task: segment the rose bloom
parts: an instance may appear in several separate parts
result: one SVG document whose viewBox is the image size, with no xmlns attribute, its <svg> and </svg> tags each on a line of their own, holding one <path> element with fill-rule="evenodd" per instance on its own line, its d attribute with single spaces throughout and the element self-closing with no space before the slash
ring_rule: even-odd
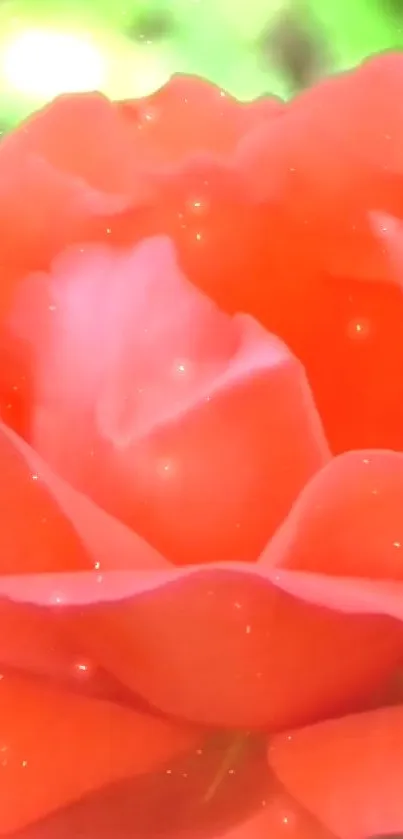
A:
<svg viewBox="0 0 403 839">
<path fill-rule="evenodd" d="M 403 56 L 390 54 L 373 59 L 352 72 L 323 81 L 285 105 L 269 97 L 244 105 L 201 79 L 177 77 L 145 100 L 112 103 L 99 94 L 62 96 L 5 138 L 0 147 L 0 464 L 0 836 L 32 839 L 358 839 L 403 831 L 403 717 L 403 293 Z"/>
</svg>

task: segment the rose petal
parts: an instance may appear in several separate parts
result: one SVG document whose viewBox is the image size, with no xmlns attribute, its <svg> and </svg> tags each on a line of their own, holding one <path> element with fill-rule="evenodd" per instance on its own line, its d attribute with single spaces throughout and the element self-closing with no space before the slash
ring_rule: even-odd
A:
<svg viewBox="0 0 403 839">
<path fill-rule="evenodd" d="M 374 234 L 379 240 L 384 251 L 385 257 L 389 262 L 391 270 L 391 280 L 395 282 L 401 291 L 403 279 L 403 220 L 391 214 L 382 212 L 372 211 L 369 215 L 370 221 Z"/>
<path fill-rule="evenodd" d="M 11 155 L 11 150 L 20 155 L 33 154 L 44 159 L 57 172 L 72 175 L 102 194 L 114 196 L 127 194 L 127 187 L 137 169 L 132 148 L 132 141 L 118 104 L 113 103 L 100 93 L 63 94 L 39 111 L 33 114 L 15 131 L 6 137 L 2 153 Z M 66 125 L 70 127 L 69 138 L 66 137 Z M 99 142 L 107 137 L 108 142 Z"/>
<path fill-rule="evenodd" d="M 292 797 L 285 792 L 277 791 L 273 794 L 273 790 L 269 787 L 266 798 L 262 800 L 261 807 L 249 820 L 240 824 L 221 835 L 223 839 L 270 839 L 310 839 L 332 839 L 331 835 L 324 826 L 319 823 L 308 813 L 302 809 Z"/>
<path fill-rule="evenodd" d="M 132 568 L 164 568 L 164 560 L 136 536 L 54 475 L 33 450 L 7 427 L 0 425 L 0 455 L 3 471 L 0 493 L 1 574 L 20 574 L 23 580 L 28 573 L 95 567 L 98 571 L 107 567 Z M 14 608 L 4 602 L 0 607 L 0 667 L 10 666 L 72 682 L 76 686 L 82 679 L 82 671 L 76 668 L 83 661 L 89 666 L 85 671 L 85 681 L 98 684 L 98 677 L 82 648 L 80 639 L 72 644 L 59 633 L 56 627 L 41 615 Z"/>
<path fill-rule="evenodd" d="M 12 431 L 0 423 L 0 450 L 3 472 L 0 495 L 2 554 L 0 572 L 8 574 L 23 574 L 56 570 L 114 567 L 125 568 L 163 568 L 166 564 L 158 554 L 137 536 L 98 508 L 89 499 L 77 492 L 54 474 L 36 453 Z M 23 518 L 24 528 L 20 527 Z"/>
<path fill-rule="evenodd" d="M 290 515 L 261 557 L 261 562 L 279 566 L 279 557 L 282 567 L 321 573 L 336 577 L 352 576 L 373 579 L 403 580 L 403 522 L 401 514 L 403 503 L 403 454 L 394 452 L 382 451 L 359 451 L 349 453 L 334 459 L 314 477 L 301 494 Z"/>
<path fill-rule="evenodd" d="M 0 224 L 3 235 L 0 245 L 0 259 L 2 267 L 2 291 L 0 299 L 0 313 L 6 309 L 15 282 L 26 271 L 46 268 L 60 249 L 83 238 L 107 241 L 113 226 L 124 227 L 127 208 L 147 204 L 156 196 L 156 181 L 160 171 L 164 148 L 185 167 L 194 151 L 227 153 L 249 129 L 260 122 L 269 121 L 283 110 L 281 103 L 270 98 L 242 104 L 204 80 L 190 77 L 176 76 L 151 97 L 125 103 L 114 103 L 97 93 L 62 95 L 31 117 L 2 141 L 0 153 Z M 138 231 L 132 228 L 129 242 L 138 238 Z M 175 132 L 168 131 L 169 125 L 175 125 Z"/>
<path fill-rule="evenodd" d="M 126 839 L 129 835 L 134 839 L 152 839 L 161 835 L 190 837 L 196 835 L 213 839 L 268 839 L 332 839 L 331 834 L 283 790 L 281 786 L 261 763 L 260 754 L 258 766 L 252 755 L 225 778 L 212 799 L 205 801 L 205 793 L 215 769 L 209 758 L 209 747 L 203 742 L 203 748 L 169 763 L 169 773 L 165 769 L 150 776 L 142 776 L 110 786 L 87 796 L 79 802 L 18 833 L 18 839 L 68 839 L 73 835 L 78 835 L 84 839 Z"/>
<path fill-rule="evenodd" d="M 403 605 L 402 601 L 403 587 L 400 582 L 389 581 L 387 582 L 348 577 L 342 578 L 308 572 L 275 570 L 268 575 L 274 580 L 277 587 L 286 592 L 309 603 L 345 613 L 354 614 L 388 615 L 399 621 L 403 619 Z"/>
<path fill-rule="evenodd" d="M 19 608 L 7 601 L 3 601 L 0 605 L 0 669 L 11 667 L 41 675 L 66 678 L 67 674 L 73 675 L 75 665 L 80 661 L 79 657 L 75 656 L 69 644 L 56 627 L 52 626 L 46 615 L 30 610 Z M 87 660 L 82 656 L 83 661 Z"/>
<path fill-rule="evenodd" d="M 60 248 L 84 236 L 107 236 L 111 218 L 126 209 L 133 198 L 133 156 L 130 152 L 130 138 L 117 108 L 99 94 L 88 94 L 83 96 L 62 96 L 42 111 L 34 115 L 20 128 L 6 137 L 0 148 L 0 224 L 2 232 L 0 251 L 2 270 L 2 288 L 0 300 L 0 312 L 4 312 L 16 281 L 24 272 L 45 268 Z M 99 142 L 98 137 L 108 137 L 108 142 Z M 136 179 L 137 191 L 142 189 Z"/>
<path fill-rule="evenodd" d="M 139 99 L 120 103 L 121 110 L 127 120 L 139 165 L 154 172 L 164 165 L 182 164 L 193 156 L 202 153 L 227 156 L 233 152 L 240 139 L 256 125 L 281 115 L 284 109 L 284 103 L 268 96 L 251 103 L 240 102 L 219 87 L 201 78 L 179 75 L 173 76 L 167 84 L 149 96 Z"/>
<path fill-rule="evenodd" d="M 288 214 L 303 223 L 303 213 L 309 214 L 305 219 L 308 235 L 312 223 L 319 222 L 327 233 L 325 241 L 318 241 L 318 247 L 325 260 L 324 266 L 341 276 L 351 276 L 372 279 L 383 264 L 378 249 L 371 247 L 371 256 L 378 251 L 378 258 L 373 266 L 363 251 L 365 244 L 371 244 L 369 225 L 363 225 L 369 209 L 397 212 L 403 210 L 398 179 L 403 173 L 400 139 L 403 127 L 403 114 L 401 106 L 401 93 L 403 82 L 403 63 L 399 52 L 375 56 L 350 72 L 323 79 L 293 99 L 286 109 L 284 119 L 258 126 L 256 131 L 247 135 L 239 151 L 239 163 L 247 168 L 250 184 L 259 200 L 276 197 L 280 186 L 287 192 L 281 198 L 288 201 Z M 336 248 L 341 231 L 343 235 L 343 248 L 338 258 Z M 358 226 L 348 228 L 353 219 Z M 350 131 L 352 124 L 355 128 L 353 138 Z M 332 238 L 331 223 L 336 226 Z"/>
<path fill-rule="evenodd" d="M 305 723 L 346 710 L 365 700 L 377 686 L 393 672 L 403 656 L 403 633 L 401 625 L 383 614 L 384 602 L 382 592 L 373 591 L 371 603 L 360 593 L 360 581 L 341 581 L 343 588 L 338 601 L 327 604 L 326 576 L 318 579 L 325 582 L 323 594 L 315 575 L 284 572 L 259 570 L 259 566 L 229 564 L 210 569 L 190 568 L 183 571 L 57 575 L 0 579 L 0 594 L 17 602 L 34 603 L 49 610 L 49 618 L 83 644 L 89 656 L 150 703 L 171 714 L 204 723 L 234 727 L 266 726 L 272 730 Z M 353 599 L 351 608 L 341 610 L 349 593 Z M 289 594 L 282 575 L 288 575 Z M 403 598 L 395 592 L 395 601 Z"/>
<path fill-rule="evenodd" d="M 51 279 L 34 277 L 23 290 L 13 318 L 15 328 L 32 341 L 36 374 L 32 433 L 33 445 L 57 471 L 178 564 L 230 559 L 255 559 L 309 477 L 329 459 L 329 453 L 302 368 L 284 345 L 246 317 L 225 315 L 183 278 L 168 241 L 154 238 L 127 252 L 90 245 L 65 255 L 55 266 Z M 41 286 L 47 285 L 51 311 L 41 303 Z M 39 302 L 38 318 L 31 313 Z"/>
<path fill-rule="evenodd" d="M 290 542 L 275 537 L 270 561 L 249 568 L 244 564 L 215 567 L 208 573 L 196 567 L 180 572 L 164 568 L 164 562 L 141 541 L 41 466 L 39 470 L 47 489 L 75 527 L 97 572 L 90 574 L 1 577 L 1 593 L 8 598 L 49 608 L 48 621 L 68 632 L 89 658 L 103 666 L 131 689 L 165 711 L 199 721 L 232 726 L 263 725 L 276 728 L 314 720 L 323 714 L 337 713 L 366 697 L 396 666 L 403 654 L 402 628 L 390 618 L 402 620 L 402 594 L 398 582 L 345 578 L 283 568 Z M 29 447 L 8 429 L 3 429 L 3 436 L 20 456 L 24 455 L 30 467 L 39 460 Z M 347 473 L 349 483 L 353 488 L 357 454 L 339 459 L 338 464 L 351 464 Z M 381 452 L 381 478 L 383 466 L 402 456 Z M 135 573 L 107 573 L 110 567 L 138 568 Z M 285 534 L 292 534 L 292 515 L 285 525 Z M 400 522 L 399 504 L 389 506 Z M 54 605 L 61 606 L 56 617 Z"/>
<path fill-rule="evenodd" d="M 49 684 L 84 695 L 133 704 L 133 699 L 117 680 L 107 673 L 84 652 L 79 638 L 76 643 L 62 632 L 48 614 L 32 608 L 2 600 L 0 604 L 0 673 L 18 672 L 46 678 Z"/>
<path fill-rule="evenodd" d="M 276 737 L 271 741 L 268 753 L 269 763 L 289 793 L 341 839 L 361 839 L 366 836 L 400 833 L 403 825 L 403 801 L 401 793 L 401 779 L 403 771 L 403 707 L 382 709 L 320 724 L 315 726 Z"/>
<path fill-rule="evenodd" d="M 164 836 L 198 836 L 212 839 L 224 833 L 229 825 L 244 822 L 253 810 L 260 807 L 263 796 L 274 793 L 269 787 L 267 763 L 263 745 L 255 742 L 236 764 L 233 772 L 227 772 L 211 798 L 205 796 L 223 759 L 223 750 L 229 738 L 217 733 L 198 742 L 198 748 L 194 748 L 168 762 L 150 774 L 132 777 L 96 790 L 79 801 L 51 815 L 18 834 L 18 839 L 68 839 L 72 836 L 78 836 L 82 839 L 128 839 L 153 839 Z"/>
<path fill-rule="evenodd" d="M 402 449 L 403 361 L 399 340 L 403 313 L 401 289 L 384 280 L 394 276 L 383 242 L 373 229 L 372 213 L 402 218 L 401 161 L 401 55 L 379 56 L 350 73 L 322 82 L 283 108 L 281 119 L 268 117 L 256 117 L 258 109 L 265 113 L 266 100 L 249 108 L 225 99 L 225 116 L 211 105 L 212 125 L 220 125 L 219 138 L 245 114 L 245 135 L 240 152 L 224 160 L 182 157 L 175 173 L 162 172 L 157 163 L 159 129 L 164 136 L 170 112 L 183 115 L 178 125 L 189 132 L 206 114 L 201 106 L 199 120 L 193 119 L 198 103 L 213 101 L 217 91 L 196 80 L 176 79 L 151 98 L 141 118 L 142 103 L 112 106 L 99 96 L 63 97 L 3 143 L 0 153 L 1 228 L 5 234 L 1 249 L 2 289 L 8 300 L 11 285 L 23 270 L 45 267 L 62 246 L 82 238 L 130 243 L 162 231 L 174 237 L 186 275 L 228 310 L 248 311 L 281 337 L 304 364 L 333 449 L 339 451 L 368 445 Z M 144 150 L 152 145 L 140 137 L 154 137 L 153 166 L 140 175 L 133 137 Z M 115 180 L 126 187 L 122 193 L 102 192 Z M 171 132 L 173 153 L 187 145 Z M 149 103 L 158 104 L 155 122 Z M 205 134 L 212 143 L 213 129 Z M 94 141 L 92 123 L 98 132 Z"/>
<path fill-rule="evenodd" d="M 0 569 L 1 573 L 27 573 L 35 571 L 65 570 L 75 568 L 89 568 L 91 565 L 73 529 L 42 481 L 41 474 L 36 469 L 38 462 L 33 452 L 32 460 L 27 460 L 15 444 L 12 435 L 5 427 L 0 435 L 0 456 L 2 468 L 2 479 L 0 485 L 1 550 Z"/>
<path fill-rule="evenodd" d="M 196 165 L 163 185 L 152 216 L 140 219 L 133 215 L 127 223 L 126 238 L 135 229 L 142 236 L 161 230 L 168 233 L 177 244 L 180 261 L 189 279 L 215 299 L 224 310 L 248 312 L 283 340 L 304 364 L 332 449 L 337 452 L 353 448 L 370 447 L 403 448 L 403 397 L 401 389 L 403 378 L 403 359 L 399 339 L 403 315 L 403 298 L 383 242 L 374 234 L 368 218 L 368 210 L 377 208 L 375 197 L 363 207 L 364 221 L 342 215 L 347 232 L 326 216 L 326 206 L 333 206 L 331 196 L 325 205 L 315 200 L 308 177 L 306 182 L 294 173 L 295 164 L 284 148 L 299 141 L 298 125 L 281 128 L 287 117 L 282 117 L 264 133 L 263 148 L 270 157 L 270 185 L 277 191 L 263 202 L 251 199 L 248 193 L 249 173 L 219 171 L 211 165 Z M 359 281 L 354 253 L 345 257 L 351 264 L 336 278 L 325 264 L 330 252 L 341 254 L 360 248 L 373 269 L 368 282 Z M 273 147 L 274 143 L 286 160 L 279 166 Z M 257 152 L 249 151 L 250 160 L 261 170 Z M 302 205 L 298 213 L 293 211 L 294 191 Z M 281 182 L 282 170 L 293 181 L 289 187 Z M 306 140 L 307 145 L 315 129 L 312 124 Z"/>
<path fill-rule="evenodd" d="M 247 137 L 238 162 L 272 237 L 255 249 L 255 289 L 243 292 L 249 296 L 248 312 L 259 313 L 265 325 L 280 335 L 304 363 L 333 451 L 362 447 L 402 448 L 402 390 L 403 358 L 399 339 L 403 315 L 402 289 L 391 286 L 395 273 L 381 237 L 373 230 L 372 211 L 403 218 L 401 137 L 403 126 L 402 100 L 403 64 L 400 53 L 377 56 L 351 72 L 322 81 L 294 100 L 283 117 L 257 129 L 254 136 Z M 272 282 L 265 283 L 258 271 L 260 263 Z"/>
<path fill-rule="evenodd" d="M 150 772 L 179 752 L 192 746 L 197 740 L 198 734 L 194 730 L 178 726 L 111 704 L 95 701 L 45 688 L 14 676 L 4 676 L 0 685 L 0 835 L 6 835 L 104 785 L 136 774 Z"/>
</svg>

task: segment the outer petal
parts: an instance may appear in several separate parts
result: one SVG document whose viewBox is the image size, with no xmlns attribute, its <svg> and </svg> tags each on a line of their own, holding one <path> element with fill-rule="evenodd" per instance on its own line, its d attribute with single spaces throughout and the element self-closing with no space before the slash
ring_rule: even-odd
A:
<svg viewBox="0 0 403 839">
<path fill-rule="evenodd" d="M 403 654 L 402 625 L 388 617 L 389 600 L 374 585 L 371 601 L 360 581 L 342 581 L 342 591 L 332 600 L 323 578 L 291 572 L 260 571 L 253 566 L 228 564 L 206 570 L 201 567 L 184 571 L 63 575 L 1 579 L 1 594 L 14 601 L 34 604 L 49 612 L 49 618 L 84 644 L 89 655 L 131 688 L 163 711 L 200 722 L 233 727 L 265 726 L 274 729 L 300 724 L 347 710 L 365 699 L 395 669 Z M 401 593 L 394 591 L 395 619 L 398 601 L 402 618 Z M 350 609 L 344 606 L 350 595 Z"/>
<path fill-rule="evenodd" d="M 261 746 L 254 743 L 248 755 L 244 755 L 234 770 L 225 774 L 212 797 L 205 796 L 223 759 L 223 749 L 229 740 L 216 733 L 205 738 L 185 753 L 175 756 L 151 773 L 132 776 L 94 791 L 77 802 L 51 815 L 18 834 L 18 839 L 67 839 L 77 835 L 82 839 L 142 839 L 167 836 L 198 836 L 208 839 L 224 832 L 228 825 L 244 821 L 255 807 L 260 805 L 263 793 L 269 783 L 266 757 Z"/>
<path fill-rule="evenodd" d="M 338 451 L 365 446 L 403 449 L 403 356 L 399 339 L 403 320 L 403 299 L 381 237 L 373 228 L 372 210 L 403 217 L 400 167 L 402 60 L 399 54 L 378 57 L 352 72 L 321 83 L 289 105 L 282 117 L 262 124 L 247 137 L 227 172 L 203 160 L 159 183 L 160 194 L 147 214 L 133 214 L 115 235 L 129 237 L 164 231 L 174 238 L 187 276 L 231 312 L 238 309 L 252 314 L 285 341 L 304 364 L 333 449 Z M 351 138 L 351 124 L 356 126 L 354 143 Z"/>
<path fill-rule="evenodd" d="M 48 689 L 13 676 L 1 676 L 0 692 L 0 835 L 6 835 L 104 785 L 136 774 L 150 772 L 179 752 L 193 745 L 198 736 L 196 732 L 109 703 L 90 701 L 81 697 Z"/>
<path fill-rule="evenodd" d="M 18 574 L 23 578 L 27 573 L 79 569 L 114 567 L 126 568 L 143 567 L 149 568 L 164 567 L 164 560 L 136 536 L 89 501 L 53 475 L 37 455 L 19 438 L 4 426 L 0 426 L 0 452 L 3 474 L 0 490 L 0 528 L 2 549 L 0 563 L 0 574 Z M 84 681 L 86 689 L 110 693 L 107 682 L 83 651 L 80 639 L 72 644 L 59 635 L 57 628 L 41 615 L 13 608 L 7 602 L 0 606 L 0 666 L 14 667 L 72 682 L 77 689 Z"/>
<path fill-rule="evenodd" d="M 403 209 L 399 184 L 403 172 L 401 146 L 403 119 L 401 92 L 403 84 L 403 64 L 400 52 L 374 56 L 352 71 L 322 80 L 295 98 L 286 109 L 284 120 L 258 126 L 254 135 L 248 135 L 239 151 L 239 164 L 247 169 L 254 195 L 261 200 L 281 199 L 288 202 L 287 215 L 301 225 L 305 222 L 308 236 L 313 232 L 313 223 L 318 222 L 325 238 L 317 244 L 321 264 L 335 276 L 356 277 L 366 280 L 379 277 L 379 269 L 385 266 L 378 243 L 372 238 L 368 218 L 368 210 L 396 212 L 400 216 Z M 336 248 L 342 236 L 343 248 L 338 256 Z M 364 255 L 365 245 L 370 246 L 370 254 Z M 354 134 L 349 133 L 354 125 Z"/>
<path fill-rule="evenodd" d="M 126 209 L 129 203 L 129 181 L 132 185 L 131 198 L 133 198 L 133 155 L 130 148 L 130 138 L 118 110 L 99 94 L 87 94 L 80 97 L 61 97 L 53 104 L 31 117 L 18 129 L 6 137 L 0 148 L 0 205 L 2 284 L 0 300 L 0 312 L 4 311 L 16 280 L 29 270 L 45 268 L 59 249 L 83 236 L 102 235 L 106 238 L 111 218 Z"/>
<path fill-rule="evenodd" d="M 403 408 L 403 357 L 399 338 L 403 317 L 403 297 L 393 282 L 394 274 L 381 237 L 373 230 L 373 212 L 403 217 L 400 162 L 402 62 L 398 54 L 373 59 L 354 72 L 321 83 L 286 107 L 281 118 L 250 118 L 253 125 L 237 154 L 224 161 L 188 158 L 174 171 L 163 171 L 155 164 L 160 126 L 166 127 L 171 109 L 191 135 L 196 99 L 204 100 L 204 84 L 194 83 L 195 96 L 185 105 L 181 78 L 143 105 L 113 107 L 97 97 L 64 98 L 28 124 L 36 140 L 31 149 L 20 131 L 3 144 L 0 159 L 4 219 L 0 213 L 4 239 L 1 256 L 4 295 L 23 270 L 48 266 L 52 257 L 66 244 L 83 238 L 131 243 L 147 235 L 166 233 L 174 237 L 188 278 L 212 295 L 225 309 L 248 311 L 281 337 L 303 362 L 333 449 L 339 451 L 366 445 L 402 449 Z M 134 147 L 146 157 L 152 142 L 142 143 L 142 136 L 154 139 L 153 171 L 136 168 Z M 108 142 L 94 142 L 88 127 L 90 116 Z M 219 124 L 235 126 L 229 114 L 248 113 L 230 104 Z M 112 197 L 108 189 L 120 177 L 128 189 Z M 72 180 L 75 170 L 91 187 L 90 193 Z M 175 136 L 169 146 L 175 158 Z M 205 99 L 215 95 L 209 87 Z M 65 144 L 67 119 L 69 143 Z M 68 169 L 68 191 L 64 179 Z M 56 187 L 56 176 L 64 181 Z"/>
<path fill-rule="evenodd" d="M 284 792 L 268 771 L 266 757 L 256 742 L 227 775 L 223 777 L 213 796 L 209 798 L 209 789 L 218 761 L 222 760 L 223 737 L 215 735 L 152 774 L 134 777 L 96 791 L 77 802 L 18 833 L 18 839 L 68 839 L 76 834 L 82 839 L 125 839 L 150 839 L 157 836 L 199 836 L 203 839 L 266 839 L 268 835 L 280 839 L 330 839 L 330 834 Z"/>
<path fill-rule="evenodd" d="M 27 271 L 45 268 L 60 249 L 80 239 L 89 238 L 106 241 L 113 227 L 121 228 L 127 207 L 143 205 L 156 195 L 156 182 L 164 162 L 163 148 L 169 149 L 168 158 L 177 160 L 181 168 L 185 168 L 193 154 L 228 154 L 247 131 L 260 122 L 268 121 L 282 110 L 282 105 L 269 97 L 252 104 L 240 103 L 214 86 L 196 78 L 176 76 L 151 97 L 128 103 L 112 103 L 99 94 L 63 95 L 33 116 L 3 141 L 0 152 L 0 205 L 2 285 L 0 314 L 8 303 L 10 291 L 17 278 Z M 132 228 L 130 241 L 137 239 L 140 231 Z"/>
<path fill-rule="evenodd" d="M 281 541 L 277 543 L 277 560 L 255 565 L 229 564 L 207 568 L 171 569 L 139 539 L 104 514 L 49 473 L 42 464 L 40 471 L 54 500 L 61 505 L 86 546 L 96 571 L 87 573 L 6 577 L 1 578 L 1 592 L 9 601 L 40 607 L 43 617 L 76 640 L 74 647 L 115 675 L 124 684 L 164 711 L 197 721 L 232 726 L 267 726 L 277 728 L 314 721 L 325 714 L 340 713 L 363 699 L 395 668 L 403 653 L 401 590 L 398 583 L 346 578 L 282 568 Z M 3 430 L 14 447 L 28 460 L 36 456 L 13 432 Z M 126 572 L 109 572 L 110 567 L 126 567 Z"/>
<path fill-rule="evenodd" d="M 125 527 L 102 511 L 86 497 L 76 491 L 54 474 L 38 455 L 26 443 L 7 427 L 0 423 L 0 452 L 4 479 L 1 484 L 0 503 L 2 550 L 0 574 L 14 574 L 108 567 L 130 568 L 135 566 L 149 569 L 165 567 L 166 563 L 153 549 Z"/>
<path fill-rule="evenodd" d="M 217 86 L 197 77 L 174 75 L 168 83 L 151 95 L 140 99 L 120 103 L 121 111 L 126 117 L 139 165 L 154 173 L 165 166 L 182 166 L 197 155 L 230 156 L 243 136 L 260 124 L 279 116 L 285 111 L 285 105 L 279 100 L 268 96 L 254 102 L 240 102 Z"/>
<path fill-rule="evenodd" d="M 283 567 L 322 573 L 334 577 L 352 576 L 373 579 L 403 580 L 403 521 L 401 515 L 403 500 L 403 454 L 385 451 L 360 451 L 348 453 L 335 459 L 313 479 L 301 494 L 290 515 L 260 558 L 262 562 Z"/>
<path fill-rule="evenodd" d="M 295 800 L 285 792 L 271 789 L 269 786 L 266 797 L 262 800 L 260 809 L 247 821 L 242 823 L 220 835 L 224 839 L 275 839 L 332 839 L 332 834 L 309 813 L 303 810 Z"/>
<path fill-rule="evenodd" d="M 74 645 L 59 632 L 57 627 L 46 616 L 32 609 L 28 609 L 3 601 L 0 607 L 0 671 L 5 672 L 12 669 L 50 678 L 55 681 L 65 683 L 75 690 L 95 693 L 100 690 L 102 695 L 108 696 L 108 686 L 111 687 L 110 682 L 100 670 L 82 651 L 80 644 Z"/>
<path fill-rule="evenodd" d="M 304 362 L 333 449 L 337 451 L 366 446 L 402 449 L 402 389 L 403 356 L 399 339 L 403 317 L 403 301 L 400 289 L 393 287 L 394 274 L 381 237 L 373 229 L 371 210 L 403 217 L 401 143 L 403 131 L 402 95 L 403 65 L 401 54 L 378 56 L 352 72 L 319 83 L 291 103 L 282 119 L 259 128 L 254 137 L 247 138 L 239 162 L 255 199 L 273 235 L 255 251 L 256 264 L 264 265 L 271 283 L 263 283 L 258 272 L 254 291 L 248 290 L 250 311 L 259 312 L 264 323 L 279 334 Z"/>
<path fill-rule="evenodd" d="M 22 289 L 13 320 L 22 337 L 28 337 L 33 347 L 34 380 L 32 442 L 54 469 L 158 548 L 166 557 L 179 564 L 237 559 L 255 560 L 305 483 L 329 458 L 329 452 L 302 368 L 284 345 L 246 317 L 229 318 L 187 282 L 178 268 L 169 241 L 155 238 L 125 252 L 90 245 L 68 254 L 56 264 L 51 278 L 35 277 Z M 36 319 L 32 310 L 41 303 Z M 48 285 L 47 304 L 42 301 Z"/>
<path fill-rule="evenodd" d="M 367 836 L 401 834 L 403 822 L 403 801 L 401 793 L 401 781 L 403 770 L 403 707 L 383 709 L 321 724 L 274 738 L 268 750 L 269 763 L 292 796 L 318 818 L 340 839 L 362 839 Z"/>
<path fill-rule="evenodd" d="M 31 463 L 27 463 L 25 459 L 4 432 L 0 438 L 0 453 L 2 468 L 2 480 L 0 485 L 1 535 L 3 549 L 1 554 L 0 567 L 2 573 L 23 573 L 91 567 L 77 537 L 68 521 L 50 496 L 43 484 L 40 476 Z"/>
</svg>

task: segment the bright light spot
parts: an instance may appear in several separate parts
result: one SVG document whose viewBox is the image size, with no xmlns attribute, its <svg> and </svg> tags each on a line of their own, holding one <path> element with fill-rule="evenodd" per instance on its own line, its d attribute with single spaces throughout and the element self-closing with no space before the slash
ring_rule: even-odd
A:
<svg viewBox="0 0 403 839">
<path fill-rule="evenodd" d="M 27 95 L 51 98 L 63 92 L 77 92 L 103 88 L 105 69 L 102 56 L 94 46 L 77 36 L 52 31 L 30 30 L 20 34 L 3 52 L 3 68 L 9 83 L 17 90 Z"/>
<path fill-rule="evenodd" d="M 62 594 L 58 592 L 53 592 L 50 598 L 50 605 L 56 606 L 63 605 L 64 599 Z"/>
<path fill-rule="evenodd" d="M 173 460 L 169 459 L 163 460 L 162 459 L 156 462 L 156 470 L 158 475 L 163 479 L 169 479 L 173 478 L 177 475 L 178 467 L 177 463 Z"/>
</svg>

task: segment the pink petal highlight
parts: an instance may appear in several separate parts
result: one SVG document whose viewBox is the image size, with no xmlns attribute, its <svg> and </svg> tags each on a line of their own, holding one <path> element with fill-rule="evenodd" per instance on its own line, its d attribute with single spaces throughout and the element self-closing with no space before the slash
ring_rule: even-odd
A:
<svg viewBox="0 0 403 839">
<path fill-rule="evenodd" d="M 183 278 L 168 239 L 152 239 L 130 250 L 119 251 L 100 246 L 83 246 L 59 258 L 51 275 L 32 278 L 22 290 L 13 318 L 14 328 L 32 344 L 36 374 L 32 442 L 55 470 L 154 545 L 165 557 L 178 564 L 256 558 L 307 480 L 329 459 L 329 452 L 302 367 L 282 343 L 247 316 L 227 316 Z"/>
</svg>

